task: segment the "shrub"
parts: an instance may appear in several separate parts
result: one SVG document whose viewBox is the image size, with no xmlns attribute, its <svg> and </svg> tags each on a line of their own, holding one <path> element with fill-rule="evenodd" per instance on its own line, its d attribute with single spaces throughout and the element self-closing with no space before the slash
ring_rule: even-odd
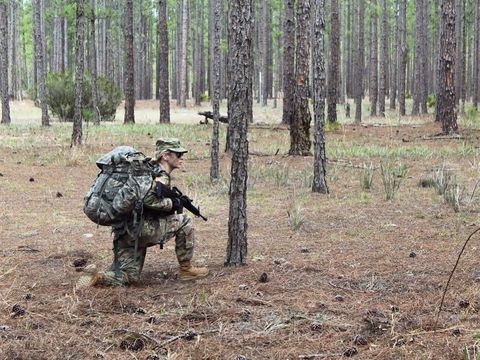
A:
<svg viewBox="0 0 480 360">
<path fill-rule="evenodd" d="M 98 107 L 100 113 L 100 117 L 102 121 L 112 121 L 115 119 L 116 109 L 120 104 L 122 100 L 122 93 L 120 89 L 109 78 L 103 77 L 99 77 L 97 80 Z"/>
<path fill-rule="evenodd" d="M 465 110 L 465 117 L 468 121 L 472 123 L 476 123 L 478 120 L 478 113 L 477 108 L 476 110 L 474 106 L 467 106 Z"/>
<path fill-rule="evenodd" d="M 75 98 L 75 87 L 72 74 L 73 73 L 70 72 L 66 73 L 49 73 L 46 78 L 47 96 L 47 104 L 53 114 L 54 115 L 58 116 L 60 121 L 72 121 L 74 116 Z M 83 108 L 86 109 L 90 101 L 91 88 L 88 80 L 84 78 L 83 89 L 83 99 L 82 97 Z"/>
<path fill-rule="evenodd" d="M 74 116 L 75 96 L 75 86 L 72 73 L 49 73 L 47 76 L 46 86 L 48 91 L 47 100 L 48 106 L 53 114 L 59 117 L 60 121 L 72 121 Z M 105 77 L 99 77 L 97 80 L 98 104 L 98 108 L 100 115 L 100 120 L 107 121 L 113 120 L 115 116 L 116 110 L 122 99 L 122 93 L 111 80 Z M 83 118 L 87 121 L 91 120 L 93 116 L 93 110 L 91 92 L 91 79 L 88 75 L 84 77 L 82 102 L 83 110 Z"/>
<path fill-rule="evenodd" d="M 391 163 L 385 163 L 381 162 L 380 167 L 381 175 L 386 197 L 386 200 L 393 200 L 395 195 L 399 188 L 402 181 L 407 175 L 408 169 L 406 165 L 399 163 L 395 164 Z"/>
<path fill-rule="evenodd" d="M 435 107 L 436 103 L 436 96 L 434 94 L 430 94 L 429 96 L 428 94 L 427 100 L 427 104 L 428 108 L 430 108 Z"/>
<path fill-rule="evenodd" d="M 361 187 L 366 190 L 371 189 L 373 181 L 373 176 L 375 168 L 374 164 L 370 161 L 369 163 L 364 163 L 363 165 L 362 172 L 362 176 L 360 177 Z"/>
</svg>

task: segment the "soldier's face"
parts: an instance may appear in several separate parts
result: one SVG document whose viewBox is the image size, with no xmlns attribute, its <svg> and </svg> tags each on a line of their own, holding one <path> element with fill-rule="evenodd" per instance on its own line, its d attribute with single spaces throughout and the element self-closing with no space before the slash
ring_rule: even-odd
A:
<svg viewBox="0 0 480 360">
<path fill-rule="evenodd" d="M 179 168 L 183 165 L 183 153 L 168 152 L 166 160 L 172 170 Z"/>
</svg>

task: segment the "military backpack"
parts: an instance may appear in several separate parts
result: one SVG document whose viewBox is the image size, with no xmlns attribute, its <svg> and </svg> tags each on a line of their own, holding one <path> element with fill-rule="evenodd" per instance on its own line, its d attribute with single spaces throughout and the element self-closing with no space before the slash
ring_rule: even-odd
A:
<svg viewBox="0 0 480 360">
<path fill-rule="evenodd" d="M 98 225 L 112 225 L 124 222 L 133 216 L 133 223 L 138 223 L 142 217 L 143 207 L 143 200 L 152 185 L 153 177 L 153 170 L 149 158 L 142 153 L 129 146 L 119 146 L 101 157 L 96 162 L 100 172 L 84 198 L 84 212 L 88 218 Z"/>
</svg>

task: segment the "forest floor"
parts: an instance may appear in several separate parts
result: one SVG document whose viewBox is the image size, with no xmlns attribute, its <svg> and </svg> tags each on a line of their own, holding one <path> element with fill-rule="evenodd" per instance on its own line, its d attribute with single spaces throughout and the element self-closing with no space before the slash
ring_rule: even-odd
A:
<svg viewBox="0 0 480 360">
<path fill-rule="evenodd" d="M 435 319 L 446 283 L 465 239 L 480 225 L 478 180 L 480 169 L 479 131 L 462 125 L 459 137 L 437 137 L 440 127 L 431 117 L 378 123 L 376 119 L 367 119 L 364 125 L 345 124 L 327 133 L 328 181 L 330 195 L 311 194 L 313 157 L 288 157 L 289 131 L 280 125 L 253 124 L 249 131 L 250 156 L 248 188 L 248 265 L 232 269 L 223 265 L 227 243 L 229 156 L 221 154 L 222 179 L 214 184 L 209 181 L 211 124 L 149 124 L 124 126 L 117 123 L 85 128 L 85 145 L 79 149 L 70 149 L 71 124 L 58 124 L 42 129 L 37 123 L 0 128 L 0 359 L 336 359 L 347 357 L 362 359 L 474 359 L 480 356 L 480 233 L 472 237 L 452 279 L 437 325 Z M 174 172 L 173 182 L 197 201 L 209 222 L 194 219 L 198 240 L 194 259 L 197 264 L 209 266 L 210 276 L 194 282 L 180 282 L 176 276 L 177 267 L 172 240 L 162 249 L 150 247 L 140 282 L 131 287 L 91 288 L 77 293 L 74 288 L 83 263 L 106 268 L 112 261 L 110 228 L 95 226 L 82 212 L 83 197 L 98 172 L 94 160 L 114 146 L 129 144 L 150 155 L 156 138 L 162 136 L 179 136 L 189 151 L 183 171 Z M 394 199 L 386 201 L 380 167 L 402 165 L 408 170 L 405 176 L 394 179 L 402 181 Z M 442 182 L 441 177 L 450 179 L 450 196 L 441 196 L 431 184 Z M 362 180 L 372 174 L 372 187 L 366 190 Z M 222 140 L 226 129 L 221 125 Z"/>
</svg>

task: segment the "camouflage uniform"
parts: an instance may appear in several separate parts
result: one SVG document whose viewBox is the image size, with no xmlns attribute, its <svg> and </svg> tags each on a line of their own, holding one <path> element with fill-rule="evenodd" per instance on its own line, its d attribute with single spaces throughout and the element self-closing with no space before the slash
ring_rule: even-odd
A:
<svg viewBox="0 0 480 360">
<path fill-rule="evenodd" d="M 195 232 L 190 218 L 185 214 L 172 213 L 173 204 L 171 198 L 157 198 L 156 183 L 152 178 L 152 185 L 144 200 L 144 218 L 140 233 L 138 237 L 137 249 L 135 252 L 135 236 L 129 232 L 124 224 L 112 227 L 112 231 L 118 242 L 118 271 L 115 273 L 115 262 L 111 265 L 110 269 L 99 274 L 97 284 L 112 285 L 125 285 L 139 280 L 145 259 L 147 247 L 162 244 L 175 236 L 175 250 L 179 263 L 190 261 L 193 255 L 195 238 Z M 164 171 L 160 171 L 160 175 L 155 179 L 170 188 L 170 175 Z M 186 152 L 183 148 L 179 147 L 179 141 L 178 146 L 171 151 Z M 157 141 L 157 159 L 159 155 L 159 147 Z"/>
</svg>

